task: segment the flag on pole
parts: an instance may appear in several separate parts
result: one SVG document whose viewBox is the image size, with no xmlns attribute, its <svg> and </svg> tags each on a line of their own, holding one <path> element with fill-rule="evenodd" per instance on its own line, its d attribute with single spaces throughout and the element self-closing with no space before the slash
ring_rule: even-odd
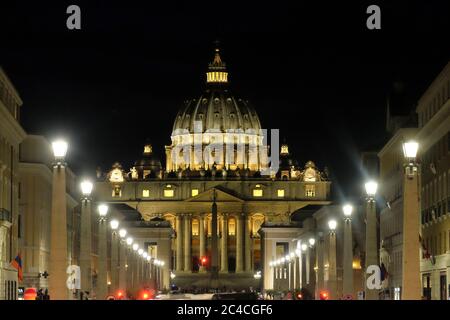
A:
<svg viewBox="0 0 450 320">
<path fill-rule="evenodd" d="M 20 252 L 12 262 L 11 264 L 12 266 L 13 267 L 18 270 L 18 278 L 20 282 L 23 280 L 23 275 L 22 264 L 21 255 Z"/>
</svg>

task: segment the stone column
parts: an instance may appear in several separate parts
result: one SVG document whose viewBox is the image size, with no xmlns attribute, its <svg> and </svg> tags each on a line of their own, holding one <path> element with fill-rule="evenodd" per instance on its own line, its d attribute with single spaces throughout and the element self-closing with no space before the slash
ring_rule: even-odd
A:
<svg viewBox="0 0 450 320">
<path fill-rule="evenodd" d="M 420 246 L 419 235 L 421 231 L 420 224 L 420 190 L 418 173 L 417 171 L 410 174 L 412 167 L 406 166 L 403 181 L 404 188 L 403 197 L 403 225 L 402 276 L 402 300 L 420 300 L 422 294 L 421 290 L 420 267 Z M 433 283 L 432 292 L 440 286 L 435 287 Z"/>
<path fill-rule="evenodd" d="M 6 167 L 5 165 L 0 162 L 0 208 L 3 208 L 3 172 Z"/>
<path fill-rule="evenodd" d="M 319 235 L 317 243 L 317 268 L 318 266 L 317 273 L 317 281 L 316 296 L 316 300 L 320 300 L 320 292 L 325 288 L 324 283 L 324 242 L 323 237 Z"/>
<path fill-rule="evenodd" d="M 81 290 L 84 291 L 92 292 L 91 262 L 91 216 L 92 212 L 91 207 L 91 200 L 87 198 L 83 198 L 81 205 L 81 219 L 80 242 L 80 256 L 79 260 L 81 276 Z"/>
<path fill-rule="evenodd" d="M 300 288 L 299 271 L 299 259 L 297 255 L 297 253 L 293 259 L 293 289 L 298 289 Z"/>
<path fill-rule="evenodd" d="M 250 222 L 250 216 L 246 215 L 244 226 L 245 226 L 245 230 L 244 234 L 245 240 L 245 271 L 250 272 L 254 271 L 253 270 L 252 257 L 252 242 Z"/>
<path fill-rule="evenodd" d="M 290 259 L 288 263 L 288 283 L 289 281 L 288 289 L 291 290 L 295 289 L 294 274 L 295 273 L 294 271 L 295 259 Z"/>
<path fill-rule="evenodd" d="M 177 234 L 176 242 L 176 271 L 179 272 L 183 271 L 184 267 L 183 258 L 183 223 L 182 216 L 181 214 L 177 214 L 176 219 L 176 236 Z"/>
<path fill-rule="evenodd" d="M 243 228 L 244 219 L 243 214 L 238 214 L 237 217 L 236 221 L 237 226 L 236 239 L 236 272 L 243 272 L 244 270 L 243 249 L 244 243 L 243 239 L 244 235 L 244 226 Z"/>
<path fill-rule="evenodd" d="M 430 275 L 431 289 L 431 300 L 440 300 L 440 270 L 433 270 Z"/>
<path fill-rule="evenodd" d="M 221 249 L 221 265 L 220 272 L 228 273 L 228 215 L 226 214 L 222 214 L 222 228 Z"/>
<path fill-rule="evenodd" d="M 119 244 L 119 274 L 118 287 L 119 289 L 124 291 L 125 294 L 127 287 L 126 274 L 127 276 L 126 259 L 126 253 L 127 251 L 126 246 L 126 242 L 124 241 L 120 241 L 123 242 Z"/>
<path fill-rule="evenodd" d="M 315 293 L 316 281 L 316 273 L 314 268 L 315 266 L 315 259 L 316 261 L 315 254 L 316 250 L 314 246 L 311 246 L 308 252 L 309 271 L 308 278 L 309 280 L 308 287 L 311 294 L 314 298 Z"/>
<path fill-rule="evenodd" d="M 68 259 L 67 236 L 67 213 L 66 190 L 66 185 L 65 168 L 64 164 L 61 164 L 53 166 L 52 204 L 51 219 L 51 239 L 50 248 L 49 271 L 49 295 L 52 300 L 64 300 L 68 299 L 69 295 L 66 283 L 68 276 L 66 272 L 69 263 Z"/>
<path fill-rule="evenodd" d="M 352 233 L 351 218 L 345 218 L 344 225 L 344 243 L 343 266 L 343 295 L 352 295 L 352 297 L 354 293 L 353 282 L 353 254 Z"/>
<path fill-rule="evenodd" d="M 199 245 L 200 259 L 202 259 L 206 254 L 206 250 L 205 231 L 205 225 L 204 227 L 205 220 L 203 215 L 200 215 L 199 220 Z M 205 272 L 206 270 L 205 266 L 201 265 L 199 271 L 201 272 Z"/>
<path fill-rule="evenodd" d="M 301 288 L 306 288 L 307 284 L 307 275 L 308 269 L 307 260 L 307 256 L 306 251 L 301 250 L 301 267 L 302 265 L 301 274 Z"/>
<path fill-rule="evenodd" d="M 127 283 L 126 288 L 127 286 L 127 292 L 132 290 L 133 288 L 133 252 L 131 248 L 132 247 L 127 247 L 126 250 L 126 262 L 127 266 L 126 269 Z"/>
<path fill-rule="evenodd" d="M 365 268 L 367 269 L 368 266 L 374 265 L 379 266 L 378 260 L 377 237 L 377 229 L 376 208 L 376 204 L 374 198 L 368 198 L 366 205 L 366 251 Z M 368 289 L 365 281 L 365 290 L 366 300 L 378 300 L 379 296 L 378 289 Z M 366 280 L 367 278 L 367 272 L 366 274 Z"/>
<path fill-rule="evenodd" d="M 190 213 L 185 215 L 184 224 L 184 271 L 186 272 L 190 272 L 192 271 L 192 267 L 191 246 L 191 217 Z"/>
<path fill-rule="evenodd" d="M 108 293 L 107 280 L 107 221 L 105 218 L 101 218 L 99 222 L 98 245 L 98 269 L 97 286 L 97 290 L 96 294 L 97 300 L 105 300 Z"/>
<path fill-rule="evenodd" d="M 217 280 L 219 268 L 218 260 L 218 242 L 217 235 L 218 227 L 217 223 L 218 217 L 218 209 L 217 205 L 215 201 L 215 189 L 214 191 L 214 201 L 212 205 L 212 211 L 211 209 L 212 214 L 211 227 L 211 279 L 212 277 L 211 285 L 216 287 L 217 283 L 216 279 Z"/>
<path fill-rule="evenodd" d="M 115 293 L 115 292 L 119 286 L 119 272 L 120 268 L 119 261 L 119 240 L 120 242 L 119 236 L 117 231 L 113 230 L 111 238 L 111 287 L 111 292 Z"/>
<path fill-rule="evenodd" d="M 329 246 L 328 261 L 329 265 L 328 270 L 328 280 L 327 287 L 329 291 L 329 295 L 330 299 L 338 299 L 337 294 L 337 276 L 336 253 L 336 233 L 335 231 L 331 231 L 329 235 Z"/>
<path fill-rule="evenodd" d="M 447 299 L 449 299 L 450 295 L 449 289 L 450 287 L 450 262 L 447 262 L 446 271 L 446 280 L 447 280 L 446 284 L 447 290 Z M 449 254 L 450 248 L 448 251 L 447 249 L 447 254 Z"/>
</svg>

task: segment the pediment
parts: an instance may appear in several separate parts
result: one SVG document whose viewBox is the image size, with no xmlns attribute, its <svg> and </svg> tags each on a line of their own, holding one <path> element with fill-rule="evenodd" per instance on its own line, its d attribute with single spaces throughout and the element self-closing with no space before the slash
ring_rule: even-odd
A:
<svg viewBox="0 0 450 320">
<path fill-rule="evenodd" d="M 214 198 L 214 192 L 215 194 L 215 201 L 218 202 L 243 202 L 245 201 L 238 197 L 237 196 L 227 192 L 226 190 L 216 188 L 212 188 L 210 189 L 205 191 L 199 194 L 198 195 L 185 200 L 185 201 L 192 202 L 212 202 Z"/>
</svg>

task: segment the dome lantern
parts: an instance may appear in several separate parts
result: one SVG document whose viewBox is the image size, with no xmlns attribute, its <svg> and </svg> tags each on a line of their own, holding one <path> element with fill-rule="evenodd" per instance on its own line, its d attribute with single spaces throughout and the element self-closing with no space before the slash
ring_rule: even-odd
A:
<svg viewBox="0 0 450 320">
<path fill-rule="evenodd" d="M 226 69 L 226 64 L 222 60 L 220 54 L 220 49 L 218 48 L 218 44 L 216 43 L 215 53 L 213 61 L 208 65 L 208 70 L 206 74 L 207 78 L 207 82 L 208 84 L 213 83 L 228 83 L 228 73 Z"/>
</svg>

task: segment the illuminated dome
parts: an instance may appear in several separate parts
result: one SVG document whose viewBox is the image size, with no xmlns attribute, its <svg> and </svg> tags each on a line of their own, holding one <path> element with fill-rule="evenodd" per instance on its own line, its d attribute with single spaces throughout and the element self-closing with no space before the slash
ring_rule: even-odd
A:
<svg viewBox="0 0 450 320">
<path fill-rule="evenodd" d="M 195 126 L 195 121 L 201 122 L 202 132 L 209 130 L 219 130 L 223 132 L 228 129 L 238 129 L 247 130 L 251 129 L 258 133 L 261 128 L 260 122 L 255 110 L 246 100 L 236 98 L 228 91 L 228 75 L 225 64 L 220 57 L 219 49 L 216 49 L 214 61 L 209 64 L 207 75 L 207 87 L 203 94 L 197 99 L 192 99 L 185 102 L 185 106 L 179 111 L 176 117 L 173 128 L 172 135 L 182 134 L 186 129 L 190 132 L 194 132 Z"/>
<path fill-rule="evenodd" d="M 224 145 L 231 140 L 245 145 L 246 151 L 250 148 L 264 148 L 260 121 L 255 110 L 247 101 L 233 96 L 229 90 L 228 73 L 226 69 L 226 64 L 222 61 L 219 49 L 215 48 L 214 60 L 209 64 L 206 74 L 206 87 L 200 98 L 188 100 L 178 113 L 174 123 L 171 137 L 172 145 L 166 147 L 166 155 L 169 159 L 166 164 L 166 171 L 175 171 L 187 169 L 194 170 L 208 169 L 214 167 L 218 169 L 248 169 L 253 172 L 261 170 L 263 159 L 258 158 L 255 163 L 249 160 L 249 156 L 237 156 L 224 152 L 219 154 L 213 150 L 210 157 L 201 156 L 202 159 L 196 159 L 191 150 L 194 144 L 198 145 L 201 141 L 202 151 L 210 144 Z M 191 156 L 188 160 L 186 155 Z"/>
<path fill-rule="evenodd" d="M 159 178 L 161 175 L 161 167 L 162 169 L 161 163 L 159 159 L 153 155 L 153 149 L 151 144 L 145 144 L 142 158 L 134 162 L 134 166 L 131 170 L 135 178 L 140 179 Z"/>
</svg>

